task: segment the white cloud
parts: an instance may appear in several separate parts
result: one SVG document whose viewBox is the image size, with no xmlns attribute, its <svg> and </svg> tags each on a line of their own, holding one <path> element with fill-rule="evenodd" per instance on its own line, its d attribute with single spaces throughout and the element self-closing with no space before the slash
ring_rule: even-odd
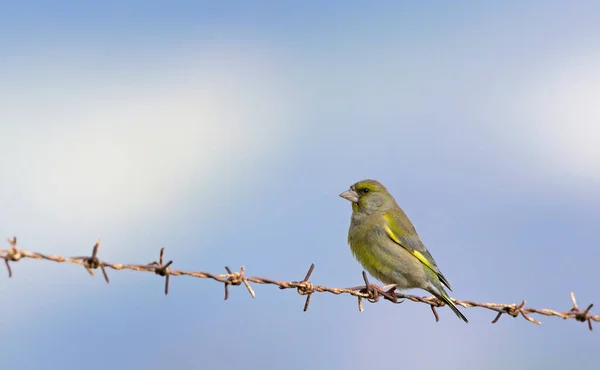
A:
<svg viewBox="0 0 600 370">
<path fill-rule="evenodd" d="M 0 139 L 4 153 L 0 158 L 0 170 L 5 180 L 0 183 L 0 204 L 4 226 L 9 233 L 27 228 L 79 228 L 88 225 L 95 234 L 110 226 L 131 222 L 149 212 L 162 212 L 169 204 L 192 191 L 200 181 L 235 174 L 234 169 L 262 159 L 281 145 L 284 133 L 278 119 L 283 102 L 276 68 L 270 65 L 265 50 L 246 50 L 240 55 L 231 55 L 221 49 L 205 52 L 211 56 L 208 61 L 198 56 L 189 55 L 158 67 L 138 61 L 125 66 L 119 72 L 71 70 L 68 66 L 30 66 L 14 79 L 13 89 L 0 100 Z"/>
<path fill-rule="evenodd" d="M 516 128 L 518 132 L 524 132 L 528 137 L 527 145 L 530 145 L 539 162 L 551 172 L 569 176 L 575 176 L 578 180 L 600 182 L 600 68 L 600 52 L 585 51 L 577 55 L 561 59 L 560 63 L 553 64 L 548 68 L 543 68 L 540 74 L 527 83 L 528 87 L 520 98 L 520 110 L 526 123 Z"/>
</svg>

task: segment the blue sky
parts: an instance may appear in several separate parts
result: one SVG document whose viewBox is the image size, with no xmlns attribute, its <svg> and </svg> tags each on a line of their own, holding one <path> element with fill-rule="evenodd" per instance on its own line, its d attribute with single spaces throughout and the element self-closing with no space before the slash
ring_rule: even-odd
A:
<svg viewBox="0 0 600 370">
<path fill-rule="evenodd" d="M 600 188 L 600 46 L 599 6 L 591 2 L 491 2 L 429 3 L 418 5 L 384 2 L 369 6 L 358 2 L 303 3 L 241 2 L 36 2 L 0 4 L 0 143 L 4 151 L 0 158 L 0 235 L 17 235 L 22 249 L 65 255 L 85 255 L 101 237 L 100 257 L 112 262 L 145 263 L 156 259 L 162 246 L 177 269 L 219 272 L 245 264 L 248 274 L 286 280 L 301 280 L 311 262 L 317 265 L 311 281 L 328 286 L 359 286 L 361 269 L 345 243 L 351 207 L 337 195 L 358 179 L 376 178 L 385 184 L 409 216 L 460 299 L 512 303 L 527 299 L 529 306 L 569 310 L 569 291 L 574 290 L 581 306 L 600 300 L 595 274 L 599 248 Z M 145 368 L 314 368 L 319 369 L 394 366 L 421 369 L 436 361 L 446 369 L 565 368 L 596 369 L 598 339 L 583 324 L 544 317 L 540 327 L 507 316 L 492 326 L 493 313 L 477 309 L 462 309 L 471 322 L 464 325 L 446 308 L 440 310 L 441 322 L 435 323 L 428 307 L 416 303 L 367 305 L 359 314 L 354 298 L 315 294 L 308 312 L 302 312 L 303 297 L 268 286 L 257 286 L 254 301 L 243 288 L 232 289 L 230 300 L 223 302 L 220 284 L 189 278 L 173 278 L 169 297 L 162 295 L 162 282 L 154 275 L 110 271 L 110 286 L 79 268 L 25 260 L 13 266 L 14 279 L 0 278 L 3 366 L 8 369 Z"/>
</svg>

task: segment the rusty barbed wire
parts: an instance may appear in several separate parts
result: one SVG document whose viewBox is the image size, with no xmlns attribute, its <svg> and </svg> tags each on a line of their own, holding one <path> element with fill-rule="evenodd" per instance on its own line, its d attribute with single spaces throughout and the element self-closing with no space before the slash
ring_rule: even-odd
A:
<svg viewBox="0 0 600 370">
<path fill-rule="evenodd" d="M 363 311 L 363 299 L 375 304 L 381 298 L 396 304 L 402 303 L 404 299 L 429 305 L 437 322 L 439 318 L 436 308 L 446 305 L 434 296 L 426 297 L 396 293 L 394 285 L 378 286 L 369 282 L 367 275 L 363 270 L 362 275 L 365 285 L 346 288 L 334 288 L 312 284 L 309 280 L 314 269 L 314 262 L 309 268 L 303 280 L 290 282 L 270 279 L 261 277 L 249 277 L 245 275 L 245 267 L 241 266 L 239 272 L 232 271 L 229 267 L 225 265 L 226 274 L 213 274 L 201 271 L 186 271 L 171 269 L 172 260 L 163 264 L 165 248 L 160 249 L 159 260 L 145 264 L 131 264 L 109 263 L 98 258 L 98 252 L 100 245 L 99 239 L 93 247 L 91 256 L 65 257 L 57 255 L 49 255 L 19 249 L 17 245 L 17 237 L 7 239 L 11 249 L 0 249 L 0 258 L 4 259 L 9 278 L 14 275 L 10 263 L 19 261 L 25 258 L 51 261 L 59 263 L 69 263 L 83 266 L 91 276 L 95 275 L 93 270 L 100 268 L 106 282 L 110 282 L 106 269 L 121 270 L 129 270 L 141 272 L 151 272 L 165 278 L 164 294 L 168 295 L 170 276 L 189 276 L 197 278 L 211 279 L 224 285 L 225 292 L 224 299 L 229 299 L 229 285 L 239 286 L 243 284 L 253 298 L 257 297 L 250 283 L 273 285 L 277 286 L 281 289 L 296 289 L 298 294 L 306 296 L 304 311 L 308 310 L 313 293 L 329 293 L 337 295 L 346 294 L 357 297 L 359 311 Z M 576 301 L 574 292 L 570 292 L 571 302 L 573 306 L 569 311 L 561 312 L 550 309 L 541 309 L 525 307 L 526 299 L 519 304 L 489 303 L 483 303 L 465 300 L 452 299 L 456 304 L 466 308 L 473 307 L 484 308 L 498 313 L 490 323 L 496 323 L 502 315 L 508 315 L 516 318 L 520 316 L 532 323 L 541 325 L 541 322 L 531 317 L 531 314 L 559 317 L 566 320 L 571 319 L 581 322 L 587 322 L 589 330 L 593 330 L 593 322 L 600 322 L 600 315 L 592 315 L 590 311 L 594 304 L 590 304 L 586 309 L 580 309 Z"/>
</svg>

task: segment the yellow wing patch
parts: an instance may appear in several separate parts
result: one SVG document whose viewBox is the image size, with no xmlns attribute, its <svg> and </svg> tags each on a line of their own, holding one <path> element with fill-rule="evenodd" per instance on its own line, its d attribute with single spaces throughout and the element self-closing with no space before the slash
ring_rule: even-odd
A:
<svg viewBox="0 0 600 370">
<path fill-rule="evenodd" d="M 385 224 L 385 229 L 389 237 L 395 242 L 400 245 L 402 245 L 402 243 L 400 241 L 392 231 L 387 224 L 386 226 Z"/>
<path fill-rule="evenodd" d="M 385 229 L 389 237 L 396 243 L 407 250 L 408 251 L 419 260 L 423 264 L 434 272 L 435 272 L 435 268 L 434 267 L 431 263 L 423 254 L 416 250 L 412 250 L 406 247 L 398 238 L 389 227 L 388 225 L 385 225 Z"/>
<path fill-rule="evenodd" d="M 429 260 L 418 251 L 414 250 L 413 249 L 412 254 L 418 259 L 426 266 L 434 272 L 436 272 L 434 267 L 431 264 Z"/>
</svg>

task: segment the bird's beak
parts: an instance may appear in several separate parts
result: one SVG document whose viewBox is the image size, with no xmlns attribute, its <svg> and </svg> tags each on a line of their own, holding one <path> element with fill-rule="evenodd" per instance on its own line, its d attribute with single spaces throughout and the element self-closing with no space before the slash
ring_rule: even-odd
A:
<svg viewBox="0 0 600 370">
<path fill-rule="evenodd" d="M 349 189 L 348 190 L 340 194 L 339 196 L 353 203 L 358 203 L 358 195 L 355 190 Z"/>
</svg>

